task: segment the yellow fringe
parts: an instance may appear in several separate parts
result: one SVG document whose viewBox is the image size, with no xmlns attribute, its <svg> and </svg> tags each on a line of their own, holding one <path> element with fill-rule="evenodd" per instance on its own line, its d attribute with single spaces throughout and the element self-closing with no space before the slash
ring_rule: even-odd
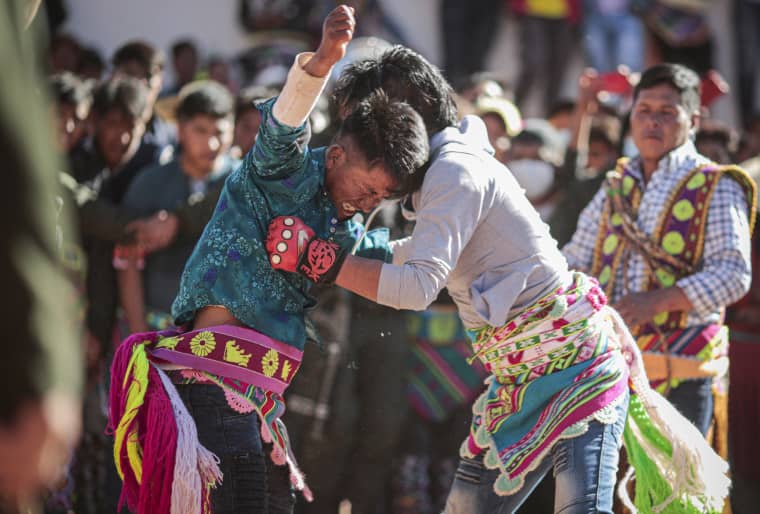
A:
<svg viewBox="0 0 760 514">
<path fill-rule="evenodd" d="M 127 391 L 127 399 L 124 413 L 115 431 L 114 458 L 119 476 L 123 481 L 124 475 L 120 460 L 121 449 L 125 441 L 129 463 L 138 483 L 141 484 L 142 474 L 142 449 L 139 444 L 137 428 L 133 423 L 141 406 L 143 405 L 148 383 L 149 362 L 146 353 L 144 344 L 139 344 L 134 347 L 132 355 L 128 364 L 123 384 L 125 388 L 129 382 L 129 387 Z"/>
</svg>

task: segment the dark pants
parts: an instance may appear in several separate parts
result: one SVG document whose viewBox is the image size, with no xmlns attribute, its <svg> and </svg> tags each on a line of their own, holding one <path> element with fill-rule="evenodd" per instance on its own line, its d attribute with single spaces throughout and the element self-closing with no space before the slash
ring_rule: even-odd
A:
<svg viewBox="0 0 760 514">
<path fill-rule="evenodd" d="M 502 0 L 470 0 L 466 2 L 459 0 L 443 0 L 441 7 L 441 17 L 444 53 L 444 72 L 449 80 L 456 88 L 473 73 L 485 71 L 485 61 L 492 44 L 501 21 Z"/>
<path fill-rule="evenodd" d="M 520 75 L 515 94 L 518 106 L 523 110 L 527 98 L 536 89 L 543 90 L 544 94 L 541 100 L 542 116 L 546 115 L 551 106 L 557 102 L 568 64 L 572 56 L 576 44 L 575 27 L 565 19 L 551 19 L 529 16 L 520 17 L 521 53 Z"/>
<path fill-rule="evenodd" d="M 670 390 L 666 398 L 676 407 L 679 412 L 696 426 L 703 435 L 707 435 L 712 419 L 714 403 L 712 392 L 712 378 L 685 380 L 678 386 Z"/>
<path fill-rule="evenodd" d="M 760 103 L 756 97 L 756 89 L 760 74 L 760 67 L 757 61 L 757 54 L 760 49 L 760 34 L 758 30 L 760 23 L 760 3 L 749 0 L 738 0 L 735 5 L 735 46 L 738 93 L 740 112 L 744 124 L 749 123 L 754 115 L 760 114 Z"/>
<path fill-rule="evenodd" d="M 228 405 L 222 390 L 217 385 L 193 384 L 176 386 L 180 396 L 195 421 L 200 442 L 220 459 L 220 468 L 224 476 L 222 484 L 212 491 L 211 501 L 214 514 L 272 514 L 291 513 L 295 500 L 290 485 L 287 466 L 276 466 L 268 458 L 269 448 L 264 445 L 260 436 L 258 415 L 254 412 L 243 414 L 237 412 Z"/>
</svg>

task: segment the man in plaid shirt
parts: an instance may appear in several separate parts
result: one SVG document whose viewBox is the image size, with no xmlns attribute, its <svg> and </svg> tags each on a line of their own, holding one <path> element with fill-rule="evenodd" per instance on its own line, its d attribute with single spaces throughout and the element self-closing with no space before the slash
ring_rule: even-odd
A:
<svg viewBox="0 0 760 514">
<path fill-rule="evenodd" d="M 698 153 L 690 138 L 699 123 L 699 77 L 692 71 L 680 65 L 660 64 L 645 71 L 635 89 L 630 121 L 631 135 L 640 154 L 631 160 L 623 159 L 581 215 L 576 233 L 562 250 L 570 266 L 596 275 L 613 305 L 629 325 L 645 355 L 648 375 L 704 434 L 710 428 L 714 403 L 712 392 L 714 378 L 725 372 L 727 333 L 722 324 L 724 307 L 740 299 L 748 290 L 751 282 L 750 243 L 756 197 L 753 183 L 742 170 L 734 166 L 720 167 Z"/>
</svg>

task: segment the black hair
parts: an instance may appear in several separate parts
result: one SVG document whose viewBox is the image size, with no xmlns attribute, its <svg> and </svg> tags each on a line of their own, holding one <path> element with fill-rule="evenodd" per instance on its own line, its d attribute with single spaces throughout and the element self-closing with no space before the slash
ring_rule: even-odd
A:
<svg viewBox="0 0 760 514">
<path fill-rule="evenodd" d="M 163 53 L 148 43 L 143 41 L 131 41 L 118 48 L 112 57 L 112 63 L 115 68 L 132 61 L 137 62 L 143 69 L 145 77 L 139 77 L 149 79 L 156 74 L 163 70 L 165 63 L 165 59 Z"/>
<path fill-rule="evenodd" d="M 131 77 L 117 77 L 101 84 L 95 91 L 93 97 L 92 112 L 98 116 L 105 116 L 109 111 L 117 110 L 130 119 L 135 120 L 144 119 L 148 98 L 148 90 L 144 83 L 138 79 Z"/>
<path fill-rule="evenodd" d="M 90 81 L 84 81 L 74 74 L 70 72 L 63 72 L 50 76 L 49 82 L 52 98 L 59 104 L 68 104 L 78 108 L 81 106 L 88 105 L 92 102 L 93 95 Z"/>
<path fill-rule="evenodd" d="M 592 119 L 589 134 L 589 141 L 597 141 L 606 144 L 617 150 L 621 137 L 621 122 L 617 117 L 601 116 Z"/>
<path fill-rule="evenodd" d="M 96 71 L 99 79 L 105 69 L 105 63 L 98 50 L 92 47 L 86 47 L 81 50 L 78 70 L 81 74 L 89 69 Z"/>
<path fill-rule="evenodd" d="M 215 81 L 209 80 L 197 81 L 192 83 L 180 92 L 180 100 L 176 110 L 176 115 L 178 122 L 186 121 L 198 115 L 205 115 L 217 119 L 231 117 L 233 112 L 233 97 L 225 87 Z"/>
<path fill-rule="evenodd" d="M 424 177 L 424 166 L 428 158 L 429 150 L 428 138 L 422 118 L 408 103 L 390 99 L 383 91 L 376 91 L 360 101 L 342 124 L 334 139 L 339 140 L 344 137 L 349 137 L 355 146 L 370 164 L 381 163 L 399 183 L 392 196 L 401 197 L 419 188 Z"/>
<path fill-rule="evenodd" d="M 571 99 L 559 99 L 552 104 L 549 109 L 548 114 L 546 118 L 549 119 L 560 114 L 566 113 L 567 114 L 572 114 L 576 107 L 576 101 Z"/>
<path fill-rule="evenodd" d="M 546 142 L 543 136 L 539 132 L 532 130 L 528 129 L 524 129 L 512 139 L 513 145 L 521 144 L 530 145 L 536 145 L 540 147 L 544 146 Z"/>
<path fill-rule="evenodd" d="M 667 63 L 662 63 L 649 68 L 643 72 L 638 83 L 634 88 L 633 97 L 635 102 L 642 90 L 650 89 L 661 84 L 667 84 L 676 90 L 680 96 L 680 102 L 690 115 L 700 110 L 700 80 L 698 75 L 691 69 L 679 64 Z"/>
<path fill-rule="evenodd" d="M 736 147 L 735 143 L 736 137 L 728 126 L 712 123 L 714 124 L 704 124 L 697 132 L 695 138 L 695 144 L 696 144 L 706 141 L 713 141 L 730 150 Z"/>
<path fill-rule="evenodd" d="M 197 56 L 198 52 L 196 46 L 192 40 L 188 39 L 182 39 L 175 42 L 171 47 L 171 53 L 173 58 L 177 58 L 181 53 L 188 50 L 192 52 Z"/>
<path fill-rule="evenodd" d="M 257 105 L 263 101 L 278 95 L 278 91 L 276 89 L 263 86 L 251 86 L 241 90 L 235 99 L 235 110 L 234 114 L 236 119 L 249 110 L 257 108 Z"/>
<path fill-rule="evenodd" d="M 458 93 L 462 93 L 470 89 L 492 82 L 502 90 L 502 94 L 509 89 L 507 85 L 507 81 L 502 76 L 490 71 L 478 71 L 451 81 L 451 84 L 454 90 Z"/>
<path fill-rule="evenodd" d="M 333 100 L 339 108 L 350 110 L 353 106 L 375 90 L 382 89 L 392 99 L 406 102 L 419 113 L 425 124 L 428 133 L 433 134 L 457 123 L 457 109 L 452 89 L 439 70 L 419 54 L 404 46 L 394 46 L 379 57 L 362 60 L 345 67 L 333 91 Z"/>
</svg>

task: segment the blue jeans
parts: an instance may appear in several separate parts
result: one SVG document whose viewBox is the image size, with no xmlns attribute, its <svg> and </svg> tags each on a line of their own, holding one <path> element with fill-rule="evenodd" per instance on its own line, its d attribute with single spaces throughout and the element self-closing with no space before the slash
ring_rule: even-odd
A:
<svg viewBox="0 0 760 514">
<path fill-rule="evenodd" d="M 584 14 L 584 46 L 589 64 L 601 73 L 615 71 L 618 65 L 626 65 L 634 72 L 641 71 L 643 67 L 644 45 L 645 41 L 643 24 L 638 17 L 626 11 L 618 13 L 603 14 L 594 9 Z"/>
<path fill-rule="evenodd" d="M 292 514 L 295 499 L 290 485 L 288 466 L 275 466 L 266 456 L 272 448 L 267 449 L 260 437 L 258 416 L 255 412 L 241 414 L 229 407 L 223 392 L 218 386 L 207 384 L 175 385 L 178 392 L 195 422 L 201 444 L 219 457 L 224 481 L 212 491 L 211 501 L 214 514 Z"/>
<path fill-rule="evenodd" d="M 446 504 L 444 514 L 506 514 L 516 512 L 547 472 L 553 468 L 556 483 L 554 510 L 555 514 L 598 513 L 612 513 L 614 491 L 620 447 L 627 414 L 628 396 L 617 408 L 618 418 L 615 423 L 607 425 L 594 421 L 590 421 L 588 431 L 581 436 L 557 442 L 537 468 L 525 475 L 525 484 L 520 490 L 509 496 L 497 496 L 492 487 L 500 471 L 486 469 L 482 462 L 482 457 L 475 459 L 462 458 Z"/>
</svg>

